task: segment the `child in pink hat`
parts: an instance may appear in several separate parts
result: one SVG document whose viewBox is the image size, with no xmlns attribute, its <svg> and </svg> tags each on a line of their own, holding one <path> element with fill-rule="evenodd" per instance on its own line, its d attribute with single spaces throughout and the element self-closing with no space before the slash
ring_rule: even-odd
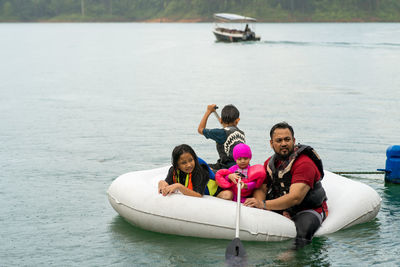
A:
<svg viewBox="0 0 400 267">
<path fill-rule="evenodd" d="M 224 199 L 237 200 L 237 182 L 241 177 L 241 200 L 242 204 L 245 201 L 246 197 L 251 196 L 254 190 L 255 189 L 261 186 L 266 176 L 264 167 L 261 165 L 255 165 L 250 168 L 250 161 L 252 157 L 252 153 L 250 147 L 244 143 L 240 143 L 234 147 L 233 152 L 233 157 L 236 163 L 237 164 L 227 169 L 223 169 L 219 170 L 216 174 L 216 180 L 218 184 L 221 188 L 226 189 L 224 193 L 225 196 Z"/>
</svg>

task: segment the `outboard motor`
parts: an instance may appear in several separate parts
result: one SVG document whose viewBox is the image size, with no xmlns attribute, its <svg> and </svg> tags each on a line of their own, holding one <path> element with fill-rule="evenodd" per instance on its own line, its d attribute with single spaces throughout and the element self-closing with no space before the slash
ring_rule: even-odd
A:
<svg viewBox="0 0 400 267">
<path fill-rule="evenodd" d="M 400 184 L 400 145 L 395 145 L 388 147 L 388 148 L 386 152 L 387 157 L 386 164 L 386 168 L 384 169 L 377 169 L 380 171 L 384 171 L 385 173 L 385 181 L 393 183 Z"/>
</svg>

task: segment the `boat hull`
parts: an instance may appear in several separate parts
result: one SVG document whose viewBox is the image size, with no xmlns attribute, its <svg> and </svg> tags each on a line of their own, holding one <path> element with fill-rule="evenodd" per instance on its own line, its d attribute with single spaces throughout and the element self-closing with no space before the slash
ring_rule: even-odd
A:
<svg viewBox="0 0 400 267">
<path fill-rule="evenodd" d="M 218 41 L 221 42 L 237 42 L 256 41 L 260 41 L 261 38 L 257 36 L 246 37 L 243 33 L 236 33 L 236 34 L 218 31 L 219 30 L 214 30 L 213 33 Z"/>
<path fill-rule="evenodd" d="M 235 235 L 236 202 L 224 200 L 209 196 L 201 198 L 191 197 L 180 194 L 174 194 L 165 197 L 157 193 L 158 181 L 166 177 L 169 167 L 164 167 L 157 169 L 128 173 L 120 176 L 111 184 L 108 190 L 108 198 L 113 208 L 130 223 L 146 230 L 169 234 L 207 238 L 230 239 Z M 379 211 L 381 200 L 375 190 L 364 184 L 327 172 L 323 182 L 328 197 L 329 215 L 317 232 L 316 236 L 332 233 L 350 226 L 372 220 Z M 285 217 L 273 212 L 249 207 L 241 206 L 240 236 L 241 240 L 256 241 L 279 241 L 294 238 L 297 233 L 293 222 Z"/>
</svg>

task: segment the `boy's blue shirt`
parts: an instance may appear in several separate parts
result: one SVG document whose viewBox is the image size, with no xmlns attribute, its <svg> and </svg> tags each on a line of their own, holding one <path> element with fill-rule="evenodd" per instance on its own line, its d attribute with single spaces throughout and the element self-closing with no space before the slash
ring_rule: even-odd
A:
<svg viewBox="0 0 400 267">
<path fill-rule="evenodd" d="M 209 129 L 205 129 L 207 128 L 203 129 L 203 134 L 207 139 L 211 139 L 220 144 L 226 143 L 225 142 L 227 137 L 226 134 L 225 130 L 221 128 Z"/>
</svg>

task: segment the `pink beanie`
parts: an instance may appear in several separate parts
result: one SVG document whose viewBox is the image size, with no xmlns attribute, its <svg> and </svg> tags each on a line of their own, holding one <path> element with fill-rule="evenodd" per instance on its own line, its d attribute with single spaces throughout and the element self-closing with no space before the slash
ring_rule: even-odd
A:
<svg viewBox="0 0 400 267">
<path fill-rule="evenodd" d="M 239 158 L 243 157 L 251 159 L 252 158 L 252 154 L 251 150 L 249 146 L 243 143 L 240 143 L 235 146 L 233 150 L 233 157 L 235 161 Z"/>
</svg>

